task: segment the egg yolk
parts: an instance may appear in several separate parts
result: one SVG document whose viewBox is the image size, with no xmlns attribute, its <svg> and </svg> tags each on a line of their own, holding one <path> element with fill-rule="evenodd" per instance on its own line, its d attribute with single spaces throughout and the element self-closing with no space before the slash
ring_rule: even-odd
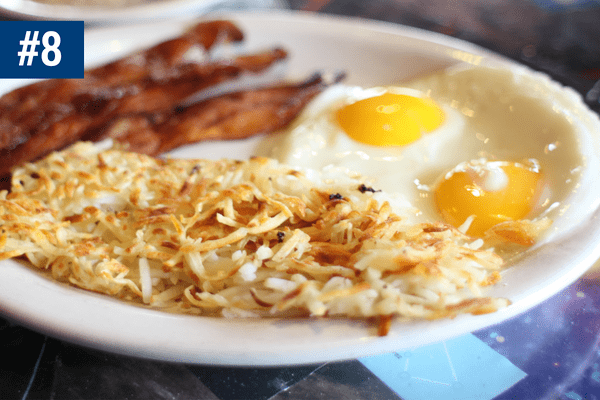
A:
<svg viewBox="0 0 600 400">
<path fill-rule="evenodd" d="M 421 137 L 423 131 L 430 132 L 440 126 L 444 119 L 444 111 L 429 99 L 415 97 L 407 95 L 387 92 L 381 95 L 364 99 L 340 108 L 336 113 L 336 118 L 339 124 L 351 138 L 362 143 L 379 146 L 403 146 L 415 141 Z"/>
<path fill-rule="evenodd" d="M 437 186 L 434 193 L 435 203 L 444 220 L 451 225 L 458 227 L 465 223 L 469 217 L 474 217 L 466 234 L 474 236 L 483 236 L 486 230 L 499 223 L 506 221 L 517 220 L 525 218 L 537 204 L 540 194 L 541 173 L 535 168 L 528 167 L 522 164 L 496 161 L 478 165 L 468 164 L 464 166 L 460 166 L 445 176 Z"/>
</svg>

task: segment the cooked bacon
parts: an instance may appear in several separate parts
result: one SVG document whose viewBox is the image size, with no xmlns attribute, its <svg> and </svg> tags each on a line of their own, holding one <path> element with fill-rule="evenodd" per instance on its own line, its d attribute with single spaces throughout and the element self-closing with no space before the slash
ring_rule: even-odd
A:
<svg viewBox="0 0 600 400">
<path fill-rule="evenodd" d="M 157 76 L 168 75 L 173 67 L 190 62 L 184 57 L 190 49 L 196 46 L 201 46 L 206 52 L 216 45 L 232 42 L 241 42 L 244 37 L 243 33 L 233 22 L 220 20 L 199 23 L 181 36 L 162 42 L 148 49 L 128 56 L 88 71 L 89 77 L 97 77 L 104 80 L 109 77 L 108 84 L 122 83 L 151 75 Z"/>
<path fill-rule="evenodd" d="M 120 93 L 108 93 L 107 99 L 102 93 L 90 98 L 78 99 L 77 105 L 81 107 L 80 112 L 90 114 L 106 114 L 101 117 L 106 119 L 114 116 L 137 112 L 153 112 L 168 109 L 180 103 L 189 96 L 199 91 L 236 78 L 245 73 L 257 74 L 263 72 L 277 62 L 287 57 L 287 52 L 279 47 L 254 54 L 240 56 L 233 59 L 213 62 L 204 64 L 189 64 L 182 67 L 177 75 L 167 80 L 144 82 L 143 89 L 134 88 L 133 93 L 120 96 Z"/>
<path fill-rule="evenodd" d="M 133 85 L 108 89 L 104 88 L 89 91 L 75 95 L 68 104 L 60 104 L 61 109 L 58 116 L 48 113 L 30 129 L 27 140 L 14 148 L 5 148 L 0 151 L 0 157 L 4 161 L 0 167 L 0 176 L 8 175 L 12 166 L 36 159 L 52 151 L 60 149 L 79 140 L 87 133 L 122 115 L 141 112 L 150 113 L 171 109 L 187 97 L 198 91 L 235 78 L 246 72 L 255 73 L 265 70 L 286 57 L 287 53 L 281 49 L 277 48 L 256 54 L 241 56 L 233 60 L 219 61 L 202 64 L 188 64 L 180 66 L 178 75 L 166 81 L 144 80 Z M 69 109 L 68 113 L 62 110 Z"/>
<path fill-rule="evenodd" d="M 272 132 L 287 125 L 307 103 L 328 84 L 319 76 L 299 84 L 281 84 L 277 86 L 259 87 L 255 84 L 253 89 L 241 90 L 237 78 L 244 76 L 258 76 L 279 61 L 288 57 L 285 50 L 277 48 L 249 55 L 240 55 L 230 59 L 216 60 L 207 56 L 200 60 L 192 49 L 199 46 L 206 51 L 218 43 L 243 40 L 243 33 L 229 21 L 213 21 L 198 24 L 185 34 L 110 63 L 86 71 L 84 79 L 42 81 L 13 91 L 0 98 L 0 188 L 5 188 L 11 170 L 15 165 L 35 160 L 55 150 L 59 150 L 79 140 L 98 140 L 109 137 L 128 143 L 130 150 L 153 155 L 157 155 L 185 144 L 208 140 L 229 140 L 245 138 L 255 134 Z M 237 93 L 214 94 L 224 82 L 235 83 Z M 201 101 L 195 96 L 199 92 L 203 95 Z"/>
<path fill-rule="evenodd" d="M 83 139 L 95 141 L 110 138 L 127 143 L 129 150 L 150 155 L 158 155 L 183 145 L 202 141 L 243 139 L 257 134 L 273 132 L 286 126 L 313 97 L 329 85 L 343 79 L 343 74 L 338 74 L 329 81 L 318 74 L 303 82 L 295 84 L 285 83 L 280 85 L 225 94 L 196 103 L 184 108 L 175 108 L 167 113 L 139 114 L 116 119 L 99 132 L 94 132 Z"/>
<path fill-rule="evenodd" d="M 150 82 L 178 76 L 181 72 L 181 66 L 188 66 L 190 62 L 185 55 L 192 47 L 199 46 L 207 51 L 217 44 L 225 42 L 238 42 L 243 40 L 243 33 L 232 23 L 228 21 L 201 22 L 179 37 L 168 40 L 150 48 L 130 55 L 102 66 L 88 70 L 83 80 L 46 80 L 16 89 L 0 97 L 0 149 L 13 149 L 20 144 L 26 142 L 35 132 L 35 128 L 41 124 L 46 125 L 58 121 L 72 113 L 71 100 L 77 96 L 102 92 L 125 93 L 137 89 L 133 85 L 143 81 Z M 124 89 L 128 86 L 132 87 L 128 90 Z"/>
</svg>

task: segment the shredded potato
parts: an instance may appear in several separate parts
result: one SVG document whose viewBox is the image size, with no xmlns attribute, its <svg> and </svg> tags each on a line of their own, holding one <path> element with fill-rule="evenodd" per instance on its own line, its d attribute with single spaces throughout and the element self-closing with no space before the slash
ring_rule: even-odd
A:
<svg viewBox="0 0 600 400">
<path fill-rule="evenodd" d="M 86 289 L 170 311 L 233 317 L 284 317 L 317 316 L 361 318 L 378 317 L 380 335 L 388 331 L 391 317 L 431 319 L 454 316 L 461 313 L 485 314 L 507 305 L 509 300 L 486 297 L 481 288 L 499 282 L 503 261 L 498 255 L 449 225 L 438 223 L 410 224 L 406 210 L 379 192 L 368 190 L 358 178 L 339 174 L 328 176 L 312 171 L 296 171 L 265 157 L 242 161 L 224 160 L 158 159 L 113 148 L 106 150 L 90 143 L 78 143 L 63 151 L 54 153 L 37 162 L 24 165 L 13 173 L 12 192 L 0 191 L 0 259 L 24 256 L 36 267 L 47 271 L 53 278 Z"/>
</svg>

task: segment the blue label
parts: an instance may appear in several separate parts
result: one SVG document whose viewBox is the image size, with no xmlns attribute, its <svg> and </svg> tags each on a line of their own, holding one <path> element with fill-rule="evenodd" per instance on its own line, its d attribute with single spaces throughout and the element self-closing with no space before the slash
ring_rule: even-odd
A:
<svg viewBox="0 0 600 400">
<path fill-rule="evenodd" d="M 0 70 L 0 78 L 84 78 L 84 21 L 0 21 Z"/>
</svg>

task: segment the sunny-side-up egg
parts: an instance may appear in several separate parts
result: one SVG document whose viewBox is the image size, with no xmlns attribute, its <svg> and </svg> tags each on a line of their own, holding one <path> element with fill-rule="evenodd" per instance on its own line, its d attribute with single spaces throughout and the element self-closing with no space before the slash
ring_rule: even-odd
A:
<svg viewBox="0 0 600 400">
<path fill-rule="evenodd" d="M 574 188 L 581 158 L 574 144 L 574 130 L 565 116 L 535 95 L 535 89 L 520 86 L 517 77 L 509 70 L 485 68 L 461 68 L 442 72 L 404 85 L 368 89 L 338 85 L 326 91 L 312 102 L 273 148 L 270 155 L 288 164 L 308 168 L 341 168 L 360 173 L 373 188 L 402 195 L 416 208 L 415 220 L 443 220 L 477 237 L 497 223 L 536 217 L 559 207 L 561 198 Z"/>
<path fill-rule="evenodd" d="M 415 207 L 413 214 L 417 223 L 421 214 L 415 200 L 419 196 L 419 189 L 415 182 L 417 177 L 427 173 L 453 143 L 460 141 L 464 131 L 464 118 L 450 107 L 437 104 L 420 91 L 399 87 L 364 88 L 336 85 L 323 93 L 310 103 L 289 129 L 279 139 L 269 155 L 292 166 L 316 169 L 339 168 L 348 171 L 360 173 L 365 179 L 365 183 L 377 190 L 382 190 L 389 194 L 397 194 L 399 204 L 407 200 Z"/>
</svg>

